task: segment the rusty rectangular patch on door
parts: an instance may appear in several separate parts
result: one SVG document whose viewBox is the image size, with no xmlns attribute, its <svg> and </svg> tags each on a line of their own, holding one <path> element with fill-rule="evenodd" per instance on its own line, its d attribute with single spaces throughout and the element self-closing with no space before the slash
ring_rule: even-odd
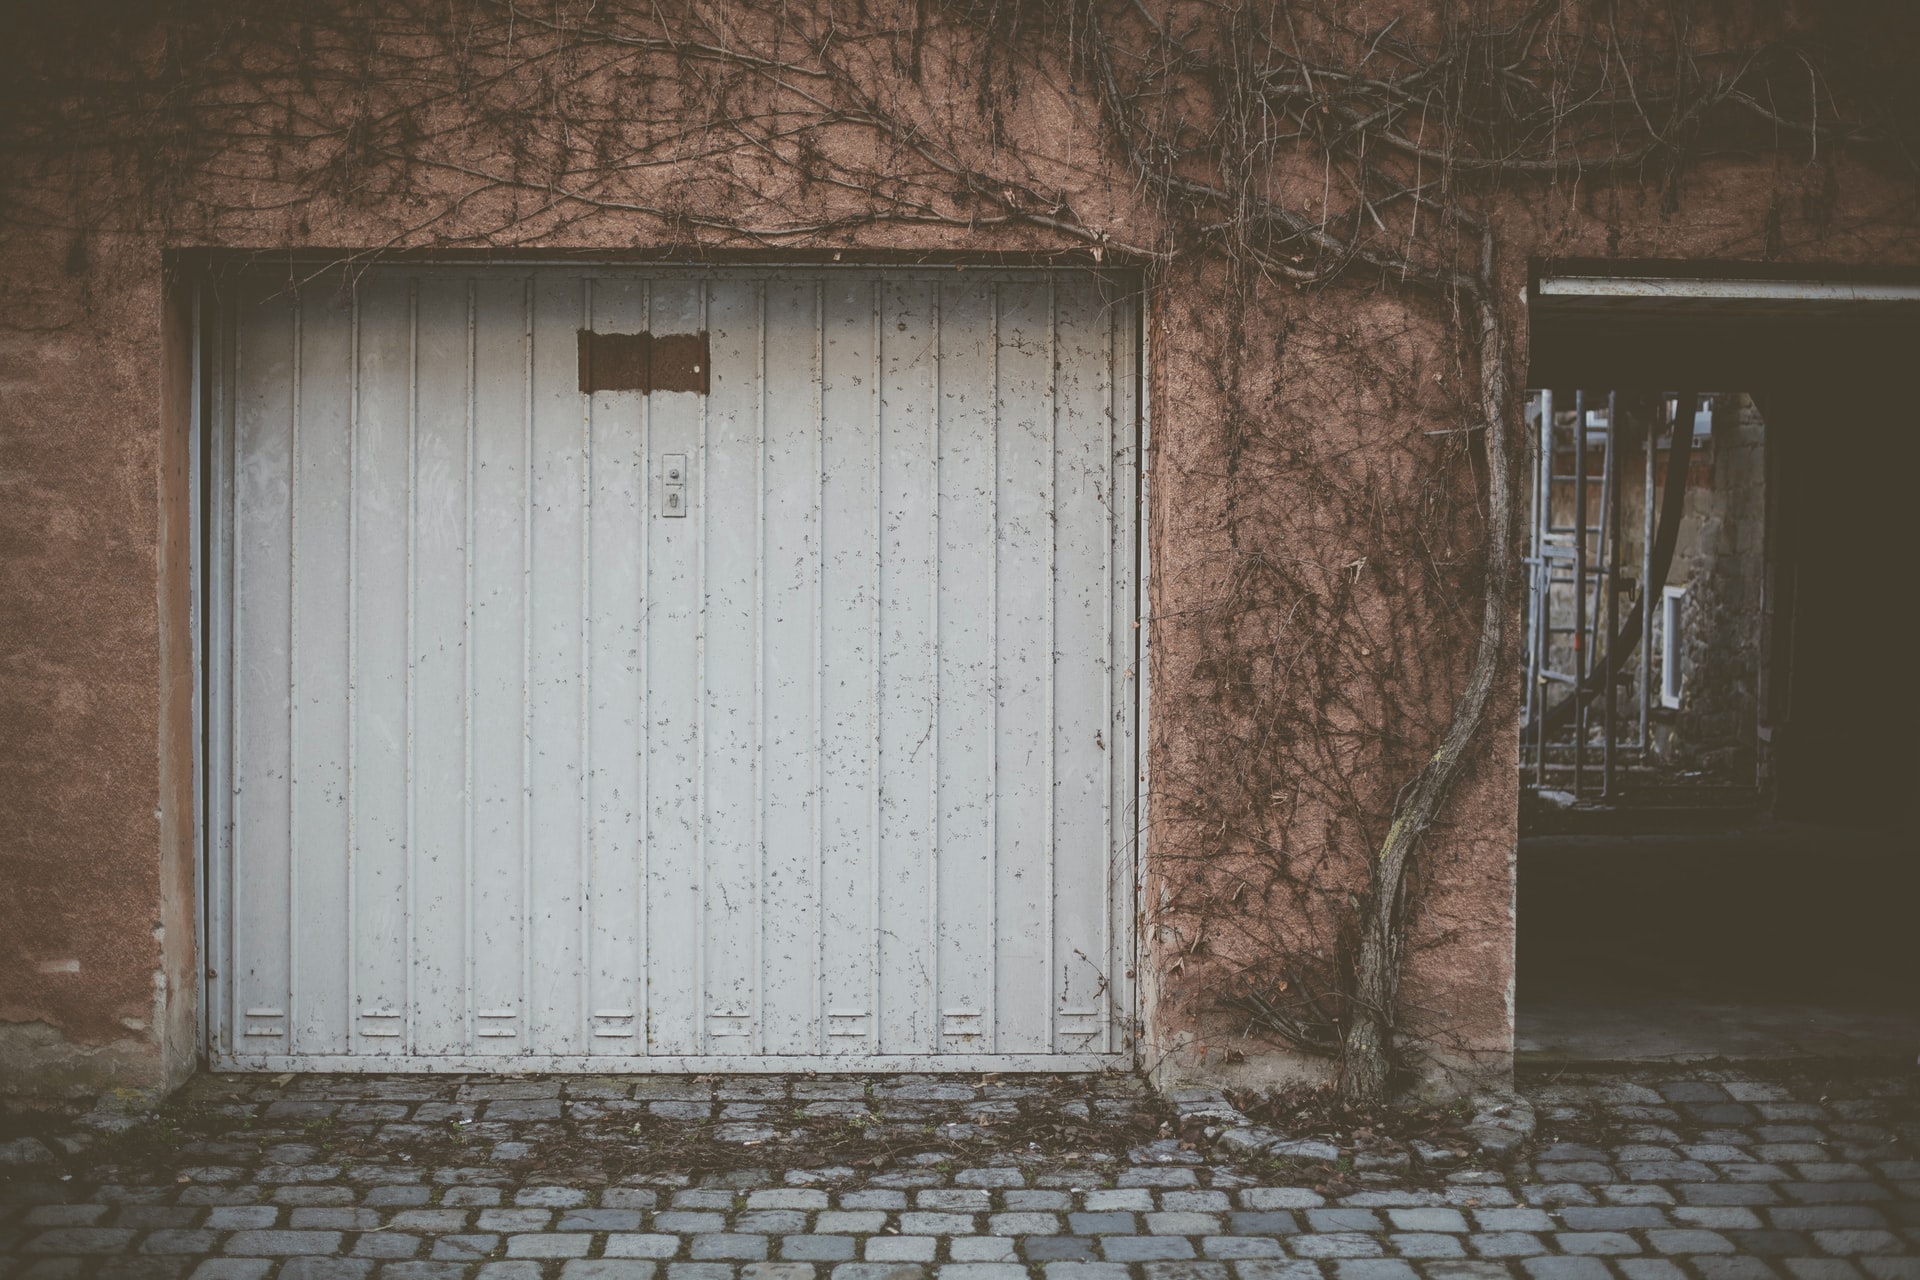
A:
<svg viewBox="0 0 1920 1280">
<path fill-rule="evenodd" d="M 706 395 L 710 388 L 709 336 L 705 330 L 694 334 L 653 335 L 649 332 L 629 333 L 599 333 L 584 329 L 578 331 L 579 387 L 584 394 L 602 391 L 680 391 Z"/>
</svg>

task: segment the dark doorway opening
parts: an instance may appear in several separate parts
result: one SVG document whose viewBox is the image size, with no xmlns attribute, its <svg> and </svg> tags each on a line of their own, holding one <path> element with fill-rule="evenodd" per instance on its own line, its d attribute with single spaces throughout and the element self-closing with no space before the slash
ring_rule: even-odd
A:
<svg viewBox="0 0 1920 1280">
<path fill-rule="evenodd" d="M 1558 264 L 1537 274 L 1533 293 L 1530 421 L 1539 445 L 1523 702 L 1517 1013 L 1521 1057 L 1571 1060 L 1858 1055 L 1910 1058 L 1920 1045 L 1920 986 L 1913 945 L 1920 880 L 1913 797 L 1920 792 L 1920 693 L 1906 619 L 1914 613 L 1919 412 L 1910 365 L 1920 346 L 1920 281 L 1745 269 L 1712 277 L 1682 265 Z"/>
</svg>

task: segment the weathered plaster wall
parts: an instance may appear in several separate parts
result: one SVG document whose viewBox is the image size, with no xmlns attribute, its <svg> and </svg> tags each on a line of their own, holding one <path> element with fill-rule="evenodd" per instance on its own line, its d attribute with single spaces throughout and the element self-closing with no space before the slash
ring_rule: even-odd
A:
<svg viewBox="0 0 1920 1280">
<path fill-rule="evenodd" d="M 161 1035 L 170 1007 L 160 932 L 166 925 L 160 769 L 164 735 L 161 595 L 185 584 L 163 580 L 161 513 L 164 470 L 160 259 L 151 239 L 102 240 L 83 263 L 69 260 L 67 234 L 8 227 L 0 244 L 4 305 L 15 320 L 0 329 L 0 448 L 6 491 L 0 505 L 0 724 L 0 957 L 0 1090 L 83 1093 L 111 1086 L 158 1087 L 178 1068 L 163 1057 Z"/>
<path fill-rule="evenodd" d="M 596 69 L 542 56 L 542 27 L 518 34 L 528 65 L 486 84 L 495 110 L 468 119 L 450 97 L 422 164 L 389 165 L 341 150 L 355 98 L 334 79 L 276 81 L 286 118 L 321 122 L 310 137 L 207 137 L 193 179 L 159 217 L 141 211 L 139 167 L 13 163 L 0 196 L 0 437 L 0 656 L 0 1079 L 9 1090 L 61 1091 L 174 1080 L 192 1057 L 191 796 L 181 319 L 162 288 L 169 250 L 572 250 L 687 256 L 747 242 L 701 226 L 703 215 L 786 224 L 818 216 L 818 233 L 784 236 L 761 256 L 1085 251 L 1039 225 L 876 220 L 872 193 L 799 179 L 745 147 L 686 143 L 684 154 L 532 184 L 478 182 L 474 172 L 516 170 L 556 126 L 546 104 L 665 137 L 698 110 L 681 87 L 632 75 L 630 48 Z M 1169 1076 L 1271 1079 L 1325 1067 L 1282 1051 L 1217 999 L 1234 974 L 1339 934 L 1342 888 L 1359 884 L 1404 767 L 1443 722 L 1479 621 L 1474 562 L 1485 461 L 1468 438 L 1475 411 L 1441 308 L 1359 281 L 1301 294 L 1261 279 L 1236 296 L 1221 261 L 1201 255 L 1179 260 L 1152 285 L 1153 820 L 1142 914 L 1147 1062 Z M 1727 158 L 1695 169 L 1673 192 L 1600 183 L 1518 193 L 1496 215 L 1510 337 L 1524 355 L 1523 288 L 1529 258 L 1555 255 L 1873 262 L 1920 259 L 1904 188 L 1825 152 L 1816 171 Z M 1500 1075 L 1511 1053 L 1516 691 L 1508 690 L 1424 856 L 1405 991 L 1411 1032 L 1434 1038 L 1430 1067 Z M 984 115 L 976 84 L 954 80 L 937 47 L 865 46 L 843 34 L 842 56 L 879 102 L 1122 241 L 1154 244 L 1159 221 L 1103 140 L 1095 98 L 1057 66 Z M 1208 834 L 1209 778 L 1270 782 L 1225 847 Z M 810 141 L 827 155 L 898 164 L 899 141 L 845 122 Z M 1220 609 L 1259 566 L 1287 565 L 1241 609 Z M 1326 776 L 1274 777 L 1304 749 Z M 1280 683 L 1299 654 L 1317 664 L 1313 682 Z M 1320 199 L 1318 163 L 1287 198 Z M 316 58 L 360 57 L 324 39 Z M 591 179 L 593 198 L 562 194 Z M 754 109 L 750 83 L 732 109 Z"/>
</svg>

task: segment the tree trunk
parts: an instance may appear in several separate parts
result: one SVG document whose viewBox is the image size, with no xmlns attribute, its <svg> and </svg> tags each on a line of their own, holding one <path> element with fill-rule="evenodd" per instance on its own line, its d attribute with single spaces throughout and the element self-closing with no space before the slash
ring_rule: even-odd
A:
<svg viewBox="0 0 1920 1280">
<path fill-rule="evenodd" d="M 1340 1096 L 1354 1103 L 1377 1104 L 1387 1099 L 1395 1061 L 1394 1043 L 1398 987 L 1404 948 L 1406 876 L 1415 851 L 1451 795 L 1471 743 L 1483 725 L 1491 695 L 1504 668 L 1506 622 L 1514 575 L 1517 537 L 1512 499 L 1512 461 L 1509 457 L 1511 391 L 1504 332 L 1492 277 L 1491 234 L 1483 242 L 1483 265 L 1472 297 L 1479 326 L 1478 357 L 1488 463 L 1488 544 L 1482 628 L 1467 682 L 1457 700 L 1442 742 L 1399 798 L 1388 833 L 1371 871 L 1371 891 L 1362 920 L 1352 1014 L 1344 1040 L 1339 1081 Z"/>
</svg>

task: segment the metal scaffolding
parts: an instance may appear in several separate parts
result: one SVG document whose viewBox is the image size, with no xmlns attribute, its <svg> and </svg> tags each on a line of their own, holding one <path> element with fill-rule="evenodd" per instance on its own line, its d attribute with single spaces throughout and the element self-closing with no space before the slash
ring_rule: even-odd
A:
<svg viewBox="0 0 1920 1280">
<path fill-rule="evenodd" d="M 1574 392 L 1572 412 L 1557 411 L 1552 390 L 1534 394 L 1527 411 L 1536 439 L 1531 530 L 1527 556 L 1528 594 L 1521 764 L 1536 790 L 1566 792 L 1575 800 L 1613 798 L 1621 765 L 1642 762 L 1648 756 L 1653 676 L 1651 600 L 1660 594 L 1673 555 L 1699 397 L 1695 391 L 1660 397 L 1651 420 L 1622 419 L 1619 393 Z M 1637 451 L 1642 465 L 1642 526 L 1636 565 L 1623 564 L 1623 467 Z M 1663 435 L 1670 437 L 1666 493 L 1656 502 L 1656 457 Z M 1633 715 L 1620 706 L 1620 686 L 1637 654 Z M 1590 778 L 1597 756 L 1598 788 Z"/>
</svg>

